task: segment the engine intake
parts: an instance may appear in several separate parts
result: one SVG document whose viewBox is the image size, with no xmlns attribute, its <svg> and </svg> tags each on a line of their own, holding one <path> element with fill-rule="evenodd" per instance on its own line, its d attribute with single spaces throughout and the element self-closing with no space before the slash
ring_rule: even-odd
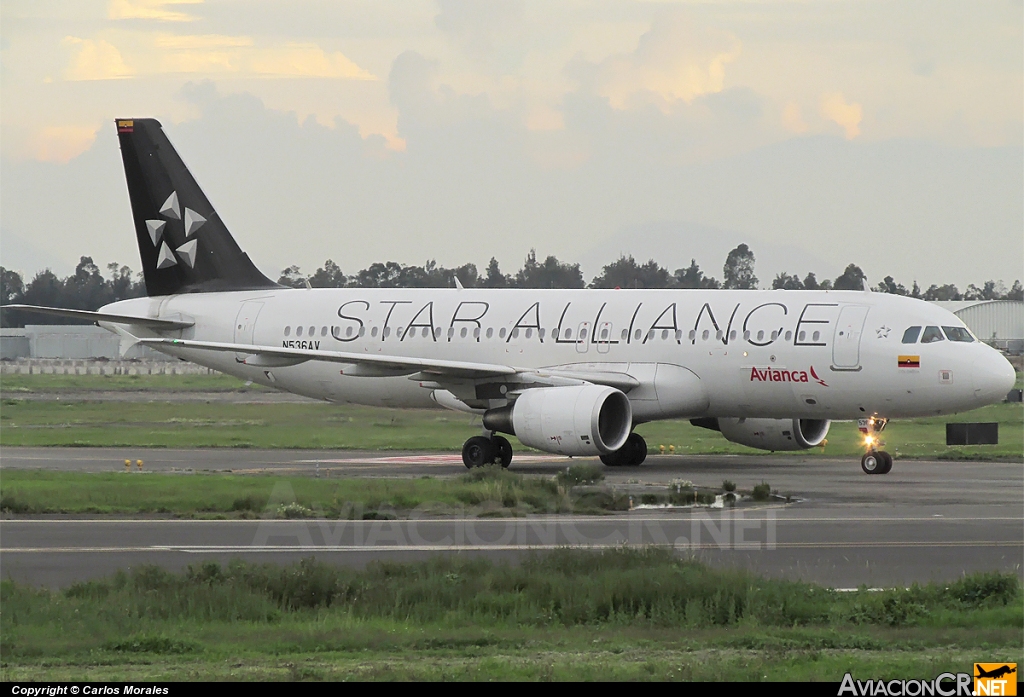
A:
<svg viewBox="0 0 1024 697">
<path fill-rule="evenodd" d="M 726 418 L 703 418 L 690 420 L 693 425 L 720 431 L 727 440 L 755 448 L 772 451 L 792 451 L 806 449 L 820 445 L 827 435 L 830 425 L 830 420 L 799 419 Z"/>
<path fill-rule="evenodd" d="M 632 428 L 632 412 L 629 400 L 624 393 L 610 386 L 588 385 L 536 388 L 525 390 L 512 405 L 487 411 L 483 418 L 484 427 L 496 431 L 513 434 L 526 445 L 548 452 L 566 455 L 600 455 L 615 451 L 623 446 Z"/>
</svg>

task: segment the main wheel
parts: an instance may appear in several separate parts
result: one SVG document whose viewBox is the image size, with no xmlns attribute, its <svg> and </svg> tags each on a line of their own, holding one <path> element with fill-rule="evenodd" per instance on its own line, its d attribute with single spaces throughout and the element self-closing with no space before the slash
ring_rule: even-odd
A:
<svg viewBox="0 0 1024 697">
<path fill-rule="evenodd" d="M 495 448 L 490 439 L 482 436 L 476 436 L 467 440 L 463 447 L 462 454 L 463 462 L 467 468 L 473 468 L 483 466 L 494 462 L 495 454 Z"/>
<path fill-rule="evenodd" d="M 893 459 L 892 455 L 885 451 L 878 451 L 878 455 L 883 459 L 882 468 L 877 474 L 887 474 L 891 471 L 893 464 Z"/>
<path fill-rule="evenodd" d="M 884 458 L 880 452 L 874 451 L 869 451 L 862 457 L 861 464 L 862 470 L 867 474 L 871 475 L 884 473 Z"/>
<path fill-rule="evenodd" d="M 629 436 L 623 449 L 627 455 L 627 459 L 625 463 L 628 466 L 639 466 L 645 461 L 648 451 L 647 445 L 645 439 L 637 433 L 633 432 Z"/>
<path fill-rule="evenodd" d="M 513 454 L 513 450 L 511 444 L 505 437 L 495 435 L 491 440 L 495 450 L 495 461 L 500 460 L 501 468 L 508 468 L 512 460 Z"/>
</svg>

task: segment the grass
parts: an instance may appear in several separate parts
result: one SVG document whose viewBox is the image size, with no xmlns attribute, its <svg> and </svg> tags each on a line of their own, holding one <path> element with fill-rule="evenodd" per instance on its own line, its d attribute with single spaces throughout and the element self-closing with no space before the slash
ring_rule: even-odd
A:
<svg viewBox="0 0 1024 697">
<path fill-rule="evenodd" d="M 165 514 L 184 517 L 320 517 L 354 519 L 386 516 L 405 516 L 412 512 L 440 515 L 447 514 L 523 515 L 532 513 L 597 512 L 628 509 L 628 496 L 609 491 L 598 497 L 591 492 L 573 492 L 570 484 L 546 477 L 526 477 L 497 467 L 480 468 L 459 477 L 439 479 L 427 477 L 416 479 L 355 478 L 321 479 L 259 475 L 203 474 L 200 482 L 188 475 L 105 473 L 63 473 L 33 470 L 5 470 L 0 481 L 0 511 L 18 514 L 86 513 L 95 514 Z"/>
<path fill-rule="evenodd" d="M 114 376 L 6 375 L 0 381 L 0 446 L 223 447 L 457 451 L 468 437 L 479 433 L 480 418 L 442 410 L 404 410 L 321 403 L 248 404 L 220 403 L 171 403 L 159 401 L 162 391 L 223 391 L 255 389 L 230 376 Z M 888 451 L 905 458 L 972 459 L 1024 459 L 1024 405 L 1003 403 L 956 415 L 893 421 L 882 435 Z M 728 442 L 720 434 L 691 426 L 686 420 L 652 422 L 638 426 L 637 431 L 647 439 L 651 456 L 657 456 L 661 448 L 679 454 L 765 454 L 761 451 Z M 967 421 L 998 422 L 1000 445 L 949 448 L 945 444 L 945 423 Z M 834 423 L 825 446 L 804 451 L 801 456 L 859 457 L 862 453 L 861 437 L 853 423 Z M 88 401 L 88 391 L 114 389 L 153 392 L 153 401 L 128 403 Z M 75 393 L 71 400 L 24 400 L 24 392 Z M 513 447 L 520 452 L 525 448 L 514 440 Z"/>
<path fill-rule="evenodd" d="M 332 567 L 310 559 L 289 567 L 206 563 L 176 574 L 148 566 L 54 592 L 4 582 L 0 584 L 2 680 L 277 679 L 397 679 L 838 680 L 847 669 L 873 676 L 932 678 L 941 671 L 966 672 L 976 657 L 1021 662 L 1020 626 L 1024 620 L 1020 581 L 1011 574 L 977 574 L 952 583 L 873 592 L 838 593 L 812 584 L 761 578 L 740 570 L 716 570 L 657 549 L 623 549 L 598 552 L 565 550 L 529 557 L 518 567 L 449 555 L 407 564 L 373 563 L 363 570 Z"/>
</svg>

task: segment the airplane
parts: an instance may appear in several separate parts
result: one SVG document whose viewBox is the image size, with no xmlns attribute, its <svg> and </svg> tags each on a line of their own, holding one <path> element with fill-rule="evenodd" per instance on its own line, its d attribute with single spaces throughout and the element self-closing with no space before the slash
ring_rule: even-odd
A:
<svg viewBox="0 0 1024 697">
<path fill-rule="evenodd" d="M 823 444 L 833 420 L 856 420 L 865 435 L 861 467 L 866 474 L 888 474 L 894 461 L 879 437 L 889 419 L 950 414 L 1001 401 L 1016 381 L 1013 368 L 1000 353 L 983 343 L 952 313 L 920 300 L 868 291 L 503 289 L 451 288 L 424 289 L 382 288 L 295 289 L 280 286 L 261 273 L 236 242 L 154 118 L 116 119 L 147 296 L 112 303 L 95 312 L 20 305 L 11 308 L 90 320 L 122 337 L 122 350 L 137 344 L 253 382 L 326 401 L 392 407 L 440 407 L 481 416 L 483 432 L 466 440 L 461 454 L 466 467 L 511 463 L 514 452 L 504 433 L 537 450 L 569 456 L 598 456 L 607 466 L 638 466 L 646 459 L 647 445 L 635 426 L 660 419 L 689 419 L 694 425 L 718 431 L 729 441 L 769 451 L 798 451 Z"/>
<path fill-rule="evenodd" d="M 987 671 L 976 665 L 977 675 L 974 676 L 977 678 L 993 678 L 997 679 L 1009 674 L 1016 672 L 1016 667 L 1011 668 L 1009 665 L 1004 665 L 991 671 Z"/>
</svg>

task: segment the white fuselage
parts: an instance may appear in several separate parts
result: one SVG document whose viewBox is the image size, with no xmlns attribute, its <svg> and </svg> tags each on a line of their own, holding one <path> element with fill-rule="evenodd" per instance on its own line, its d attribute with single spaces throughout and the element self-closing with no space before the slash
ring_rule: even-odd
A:
<svg viewBox="0 0 1024 697">
<path fill-rule="evenodd" d="M 956 316 L 933 305 L 913 299 L 877 293 L 844 291 L 421 289 L 274 289 L 262 291 L 203 293 L 126 300 L 106 307 L 104 311 L 192 321 L 190 329 L 151 335 L 195 340 L 499 364 L 525 370 L 558 367 L 629 374 L 641 384 L 628 392 L 636 421 L 675 417 L 738 417 L 848 419 L 877 415 L 890 418 L 957 412 L 1001 400 L 1013 382 L 1013 370 L 999 353 L 980 342 L 903 343 L 904 332 L 911 326 L 965 326 Z M 432 394 L 439 386 L 416 376 L 360 374 L 337 363 L 314 361 L 276 367 L 243 365 L 244 355 L 162 346 L 164 352 L 260 384 L 324 400 L 396 407 L 436 407 Z"/>
</svg>

